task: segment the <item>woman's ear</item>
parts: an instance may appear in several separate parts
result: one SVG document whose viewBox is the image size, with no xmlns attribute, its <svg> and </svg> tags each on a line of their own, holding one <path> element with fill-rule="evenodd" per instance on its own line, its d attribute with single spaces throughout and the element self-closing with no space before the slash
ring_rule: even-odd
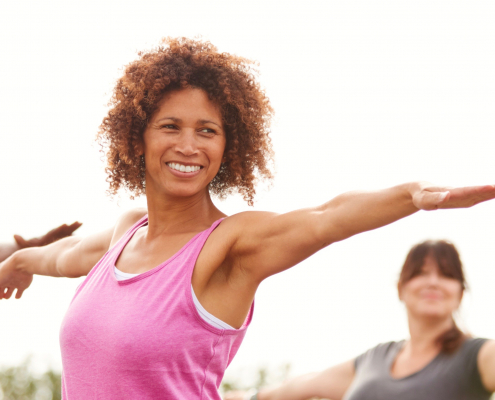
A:
<svg viewBox="0 0 495 400">
<path fill-rule="evenodd" d="M 135 145 L 134 146 L 134 150 L 136 155 L 139 156 L 143 156 L 144 154 L 144 144 L 142 140 L 140 142 Z"/>
<path fill-rule="evenodd" d="M 397 283 L 398 296 L 400 301 L 403 301 L 402 296 L 402 286 L 400 282 Z"/>
</svg>

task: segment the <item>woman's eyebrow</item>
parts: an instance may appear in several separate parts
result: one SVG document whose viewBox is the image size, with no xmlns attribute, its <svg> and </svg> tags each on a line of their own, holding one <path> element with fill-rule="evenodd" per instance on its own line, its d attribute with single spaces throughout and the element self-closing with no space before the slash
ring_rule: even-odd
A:
<svg viewBox="0 0 495 400">
<path fill-rule="evenodd" d="M 202 119 L 203 120 L 198 120 L 198 121 L 200 124 L 211 123 L 217 126 L 222 129 L 223 129 L 222 126 L 215 122 L 210 120 L 206 120 Z"/>
<path fill-rule="evenodd" d="M 163 117 L 157 120 L 156 123 L 159 123 L 160 121 L 167 120 L 171 120 L 174 122 L 178 123 L 182 123 L 182 120 L 179 118 L 168 116 L 167 117 Z M 219 128 L 223 129 L 221 125 L 213 121 L 204 119 L 200 119 L 202 120 L 198 120 L 199 125 L 200 124 L 211 123 L 219 127 Z"/>
<path fill-rule="evenodd" d="M 161 121 L 166 120 L 168 119 L 178 123 L 182 122 L 182 120 L 178 118 L 172 117 L 163 117 L 161 118 L 156 121 L 157 123 Z"/>
</svg>

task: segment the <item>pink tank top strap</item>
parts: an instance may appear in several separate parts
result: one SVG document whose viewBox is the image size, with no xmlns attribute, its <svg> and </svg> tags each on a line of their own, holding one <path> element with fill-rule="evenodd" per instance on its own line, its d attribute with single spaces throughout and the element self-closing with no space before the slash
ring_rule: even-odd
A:
<svg viewBox="0 0 495 400">
<path fill-rule="evenodd" d="M 223 217 L 213 223 L 208 229 L 199 233 L 194 237 L 185 245 L 180 251 L 187 250 L 189 259 L 193 262 L 188 263 L 188 267 L 183 270 L 184 275 L 189 278 L 188 280 L 190 285 L 193 271 L 198 257 L 211 233 L 214 231 L 223 220 Z"/>
<path fill-rule="evenodd" d="M 148 222 L 148 214 L 144 216 L 128 229 L 122 237 L 109 249 L 108 253 L 112 253 L 112 255 L 116 253 L 119 254 L 132 237 L 137 230 Z"/>
</svg>

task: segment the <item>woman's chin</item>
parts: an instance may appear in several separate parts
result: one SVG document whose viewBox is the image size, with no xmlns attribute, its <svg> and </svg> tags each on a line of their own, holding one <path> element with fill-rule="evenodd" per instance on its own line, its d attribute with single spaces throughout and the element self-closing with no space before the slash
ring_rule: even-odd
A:
<svg viewBox="0 0 495 400">
<path fill-rule="evenodd" d="M 164 192 L 170 197 L 177 198 L 190 198 L 199 196 L 199 195 L 207 193 L 207 188 L 199 188 L 195 186 L 191 185 L 181 185 L 181 186 L 170 188 Z"/>
<path fill-rule="evenodd" d="M 419 318 L 430 319 L 435 319 L 442 320 L 447 318 L 451 318 L 452 312 L 448 312 L 444 309 L 442 309 L 430 307 L 431 308 L 423 308 L 417 311 L 416 314 Z"/>
</svg>

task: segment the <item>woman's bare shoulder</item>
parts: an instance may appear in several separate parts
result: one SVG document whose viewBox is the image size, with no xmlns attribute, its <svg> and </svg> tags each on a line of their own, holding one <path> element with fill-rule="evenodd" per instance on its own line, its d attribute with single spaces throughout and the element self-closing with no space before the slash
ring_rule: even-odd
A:
<svg viewBox="0 0 495 400">
<path fill-rule="evenodd" d="M 273 213 L 258 211 L 246 211 L 224 217 L 221 224 L 219 226 L 212 234 L 213 237 L 220 238 L 219 242 L 222 247 L 228 250 L 234 245 L 239 238 L 248 232 L 253 230 L 252 228 L 259 224 L 262 220 L 267 218 L 273 214 Z M 218 242 L 214 240 L 211 242 Z"/>
<path fill-rule="evenodd" d="M 111 245 L 115 244 L 129 229 L 147 214 L 147 208 L 136 208 L 127 211 L 122 214 L 117 221 L 114 228 L 113 237 L 112 235 Z"/>
<path fill-rule="evenodd" d="M 223 224 L 225 224 L 234 227 L 238 227 L 241 229 L 247 225 L 257 224 L 269 218 L 279 215 L 279 214 L 273 212 L 263 211 L 244 211 L 232 215 L 225 218 Z"/>
</svg>

